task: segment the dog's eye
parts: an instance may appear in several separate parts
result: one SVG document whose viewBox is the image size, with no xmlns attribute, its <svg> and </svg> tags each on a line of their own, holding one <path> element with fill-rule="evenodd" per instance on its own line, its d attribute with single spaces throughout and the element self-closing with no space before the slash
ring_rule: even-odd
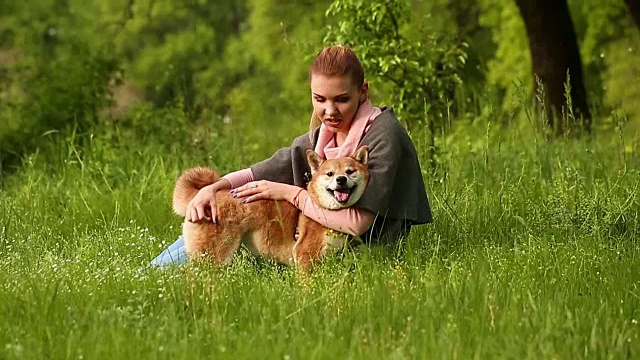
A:
<svg viewBox="0 0 640 360">
<path fill-rule="evenodd" d="M 325 174 L 329 177 L 331 177 L 335 174 L 333 172 L 329 172 Z"/>
<path fill-rule="evenodd" d="M 352 175 L 355 171 L 356 170 L 350 169 L 349 169 L 345 171 L 346 175 Z"/>
</svg>

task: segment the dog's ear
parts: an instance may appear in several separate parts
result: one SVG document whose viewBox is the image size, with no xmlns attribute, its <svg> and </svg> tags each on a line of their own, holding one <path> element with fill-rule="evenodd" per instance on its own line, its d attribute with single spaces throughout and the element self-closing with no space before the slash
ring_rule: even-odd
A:
<svg viewBox="0 0 640 360">
<path fill-rule="evenodd" d="M 317 171 L 324 161 L 316 152 L 310 149 L 309 148 L 306 152 L 308 163 L 310 167 L 312 176 L 316 171 Z"/>
<path fill-rule="evenodd" d="M 368 161 L 368 150 L 369 152 L 368 146 L 364 145 L 357 149 L 353 157 L 355 160 L 363 164 L 363 165 L 367 165 Z"/>
</svg>

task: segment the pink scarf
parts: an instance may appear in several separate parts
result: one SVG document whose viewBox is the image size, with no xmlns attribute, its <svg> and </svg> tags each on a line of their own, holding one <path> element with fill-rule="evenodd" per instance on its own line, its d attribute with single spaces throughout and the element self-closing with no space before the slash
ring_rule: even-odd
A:
<svg viewBox="0 0 640 360">
<path fill-rule="evenodd" d="M 319 134 L 317 143 L 315 147 L 315 152 L 325 159 L 331 159 L 346 156 L 350 156 L 354 154 L 361 140 L 371 124 L 375 119 L 382 112 L 380 108 L 374 107 L 369 99 L 368 99 L 360 105 L 356 114 L 351 124 L 347 137 L 341 146 L 337 148 L 334 138 L 335 133 L 326 128 L 323 123 L 320 127 Z"/>
</svg>

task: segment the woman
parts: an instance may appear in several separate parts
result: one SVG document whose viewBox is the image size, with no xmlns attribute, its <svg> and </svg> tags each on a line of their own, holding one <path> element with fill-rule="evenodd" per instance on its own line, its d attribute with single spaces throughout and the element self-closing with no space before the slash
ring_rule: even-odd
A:
<svg viewBox="0 0 640 360">
<path fill-rule="evenodd" d="M 217 182 L 201 189 L 187 207 L 186 218 L 190 222 L 217 221 L 217 207 L 214 195 L 216 191 L 229 189 L 239 201 L 246 202 L 269 199 L 289 201 L 307 216 L 327 227 L 354 236 L 360 236 L 365 243 L 379 243 L 388 244 L 408 235 L 412 225 L 432 222 L 432 217 L 416 151 L 410 138 L 395 116 L 392 108 L 375 108 L 368 98 L 368 85 L 364 80 L 364 71 L 359 60 L 349 47 L 336 45 L 324 49 L 317 55 L 310 69 L 309 74 L 313 108 L 309 133 L 297 137 L 291 146 L 279 150 L 271 157 L 248 168 L 224 176 Z M 368 145 L 370 181 L 362 197 L 354 207 L 338 210 L 321 209 L 309 198 L 305 186 L 309 171 L 305 153 L 307 149 L 313 149 L 325 159 L 352 155 L 359 145 Z M 186 262 L 187 258 L 183 248 L 183 240 L 182 236 L 151 263 L 159 266 Z"/>
</svg>

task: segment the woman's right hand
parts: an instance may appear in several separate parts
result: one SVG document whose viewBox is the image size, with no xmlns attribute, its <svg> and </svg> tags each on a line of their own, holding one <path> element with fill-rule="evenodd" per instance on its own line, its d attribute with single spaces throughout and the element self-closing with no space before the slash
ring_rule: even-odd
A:
<svg viewBox="0 0 640 360">
<path fill-rule="evenodd" d="M 187 205 L 185 217 L 188 221 L 195 223 L 203 220 L 207 220 L 211 221 L 215 224 L 217 224 L 217 205 L 215 197 L 215 194 L 217 190 L 215 184 L 211 184 L 200 189 L 194 198 Z"/>
</svg>

